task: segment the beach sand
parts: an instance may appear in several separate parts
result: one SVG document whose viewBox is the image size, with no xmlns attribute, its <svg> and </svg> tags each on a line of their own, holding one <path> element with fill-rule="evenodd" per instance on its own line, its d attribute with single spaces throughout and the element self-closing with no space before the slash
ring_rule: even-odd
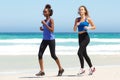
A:
<svg viewBox="0 0 120 80">
<path fill-rule="evenodd" d="M 75 71 L 71 70 L 72 71 L 66 71 L 62 77 L 57 77 L 54 72 L 48 72 L 50 73 L 43 77 L 38 77 L 34 76 L 34 72 L 33 74 L 31 73 L 24 73 L 18 74 L 8 75 L 4 75 L 0 76 L 0 80 L 120 80 L 120 67 L 100 67 L 98 68 L 97 69 L 97 70 L 94 74 L 90 76 L 86 73 L 85 74 L 80 76 L 76 76 L 76 69 Z"/>
<path fill-rule="evenodd" d="M 96 68 L 96 70 L 94 74 L 90 76 L 88 75 L 88 71 L 89 69 L 86 63 L 85 64 L 86 69 L 85 67 L 86 73 L 84 75 L 78 76 L 77 77 L 77 72 L 78 74 L 80 68 L 79 61 L 77 55 L 60 55 L 58 56 L 65 70 L 65 71 L 62 77 L 57 77 L 57 72 L 58 70 L 56 65 L 53 59 L 51 59 L 51 57 L 47 55 L 44 56 L 44 61 L 45 71 L 46 75 L 42 77 L 36 77 L 35 74 L 39 71 L 39 67 L 37 59 L 37 56 L 33 55 L 34 56 L 30 56 L 26 55 L 22 56 L 18 55 L 20 56 L 0 56 L 0 80 L 120 80 L 120 55 L 90 55 L 92 61 Z"/>
</svg>

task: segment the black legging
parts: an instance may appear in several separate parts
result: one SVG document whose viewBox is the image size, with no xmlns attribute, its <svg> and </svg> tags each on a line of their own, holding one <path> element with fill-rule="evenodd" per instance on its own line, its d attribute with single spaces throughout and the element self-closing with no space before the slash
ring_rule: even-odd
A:
<svg viewBox="0 0 120 80">
<path fill-rule="evenodd" d="M 51 53 L 51 57 L 55 60 L 57 60 L 58 59 L 55 53 L 55 40 L 43 40 L 41 43 L 38 55 L 39 60 L 42 59 L 43 54 L 47 46 L 48 45 L 49 45 L 50 53 Z"/>
<path fill-rule="evenodd" d="M 92 64 L 90 59 L 88 55 L 87 54 L 86 48 L 90 41 L 90 40 L 89 36 L 87 32 L 86 32 L 82 34 L 80 34 L 78 35 L 79 39 L 79 47 L 78 54 L 81 66 L 81 68 L 84 68 L 84 57 L 87 62 L 90 68 L 91 66 L 92 68 Z"/>
</svg>

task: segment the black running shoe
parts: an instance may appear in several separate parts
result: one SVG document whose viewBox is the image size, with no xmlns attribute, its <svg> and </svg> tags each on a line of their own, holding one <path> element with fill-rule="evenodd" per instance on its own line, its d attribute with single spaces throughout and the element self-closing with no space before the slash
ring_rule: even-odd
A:
<svg viewBox="0 0 120 80">
<path fill-rule="evenodd" d="M 62 76 L 62 75 L 64 71 L 64 69 L 58 71 L 58 76 Z"/>
<path fill-rule="evenodd" d="M 35 75 L 37 76 L 44 76 L 45 74 L 45 73 L 40 71 L 40 72 Z"/>
</svg>

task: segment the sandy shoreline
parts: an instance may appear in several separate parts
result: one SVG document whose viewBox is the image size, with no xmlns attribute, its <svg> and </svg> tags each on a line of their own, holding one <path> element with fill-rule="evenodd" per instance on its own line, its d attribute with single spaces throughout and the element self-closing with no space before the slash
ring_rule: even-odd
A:
<svg viewBox="0 0 120 80">
<path fill-rule="evenodd" d="M 35 55 L 33 56 L 23 55 L 25 56 L 0 56 L 0 80 L 39 80 L 37 79 L 44 80 L 79 80 L 98 80 L 119 80 L 120 78 L 120 55 L 90 55 L 91 59 L 93 63 L 96 67 L 96 71 L 92 76 L 88 76 L 88 69 L 89 69 L 86 63 L 85 64 L 86 73 L 84 75 L 80 76 L 76 76 L 76 75 L 79 71 L 80 65 L 79 66 L 79 61 L 77 55 L 58 55 L 65 70 L 65 72 L 62 77 L 56 77 L 57 73 L 58 70 L 56 65 L 54 61 L 53 60 L 49 55 L 45 55 L 44 58 L 45 71 L 46 75 L 45 76 L 41 78 L 42 77 L 36 77 L 35 74 L 36 73 L 39 71 L 39 67 L 37 59 Z"/>
<path fill-rule="evenodd" d="M 34 76 L 34 73 L 21 73 L 17 74 L 5 75 L 1 75 L 0 78 L 2 80 L 39 80 L 37 79 L 44 80 L 119 80 L 120 78 L 119 74 L 120 76 L 120 65 L 119 67 L 115 66 L 117 67 L 113 66 L 115 67 L 98 67 L 96 72 L 91 76 L 88 75 L 87 72 L 83 75 L 79 76 L 76 75 L 76 68 L 74 71 L 72 70 L 65 71 L 65 72 L 62 77 L 57 77 L 55 73 L 56 72 L 51 72 L 47 73 L 44 77 L 38 77 Z"/>
</svg>

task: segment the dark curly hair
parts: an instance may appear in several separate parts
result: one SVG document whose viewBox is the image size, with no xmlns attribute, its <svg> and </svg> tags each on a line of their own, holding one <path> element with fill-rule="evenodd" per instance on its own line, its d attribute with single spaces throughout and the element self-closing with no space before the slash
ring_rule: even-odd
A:
<svg viewBox="0 0 120 80">
<path fill-rule="evenodd" d="M 48 10 L 50 14 L 49 16 L 52 16 L 53 14 L 53 10 L 51 9 L 51 5 L 50 4 L 46 4 L 45 9 L 49 9 Z"/>
</svg>

